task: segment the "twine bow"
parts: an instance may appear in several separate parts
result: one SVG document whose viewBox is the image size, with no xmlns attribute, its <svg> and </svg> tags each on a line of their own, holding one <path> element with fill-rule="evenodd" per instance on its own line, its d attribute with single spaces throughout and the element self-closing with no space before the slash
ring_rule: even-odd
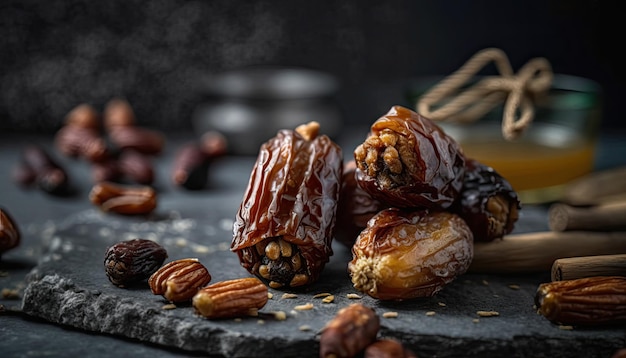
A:
<svg viewBox="0 0 626 358">
<path fill-rule="evenodd" d="M 513 140 L 519 137 L 532 121 L 535 113 L 532 98 L 545 93 L 552 84 L 553 76 L 550 64 L 545 58 L 534 58 L 529 61 L 515 74 L 505 53 L 497 48 L 488 48 L 477 53 L 455 72 L 448 76 L 419 98 L 416 109 L 422 115 L 436 121 L 445 120 L 453 122 L 473 122 L 490 111 L 504 101 L 504 108 L 502 126 L 503 137 L 507 140 Z M 472 86 L 453 97 L 465 83 L 471 79 L 484 67 L 493 61 L 500 76 L 487 76 Z M 438 104 L 445 100 L 445 104 Z M 438 109 L 432 109 L 439 105 Z"/>
</svg>

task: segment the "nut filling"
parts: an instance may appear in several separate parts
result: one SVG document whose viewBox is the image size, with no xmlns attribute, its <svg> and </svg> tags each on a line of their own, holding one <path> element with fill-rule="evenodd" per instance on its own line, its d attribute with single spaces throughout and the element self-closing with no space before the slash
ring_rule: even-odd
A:
<svg viewBox="0 0 626 358">
<path fill-rule="evenodd" d="M 418 163 L 414 149 L 415 144 L 408 138 L 389 129 L 385 129 L 378 135 L 371 135 L 360 145 L 355 149 L 355 156 L 357 167 L 368 175 L 376 178 L 382 189 L 390 189 L 409 184 L 411 180 L 410 173 L 419 169 Z"/>
<path fill-rule="evenodd" d="M 297 245 L 293 245 L 281 237 L 274 237 L 263 240 L 252 247 L 244 249 L 243 256 L 252 266 L 252 273 L 261 278 L 267 281 L 269 286 L 273 288 L 278 288 L 286 286 L 291 287 L 296 287 L 306 285 L 309 281 L 309 276 L 305 259 L 303 258 Z"/>
</svg>

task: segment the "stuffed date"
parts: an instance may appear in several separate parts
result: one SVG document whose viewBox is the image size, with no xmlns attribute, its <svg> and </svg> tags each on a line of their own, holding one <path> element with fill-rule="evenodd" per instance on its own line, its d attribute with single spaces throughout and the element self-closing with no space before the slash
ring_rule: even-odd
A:
<svg viewBox="0 0 626 358">
<path fill-rule="evenodd" d="M 262 145 L 234 223 L 231 250 L 238 254 L 241 265 L 251 273 L 264 280 L 273 288 L 306 286 L 316 281 L 333 252 L 331 246 L 336 218 L 337 205 L 340 189 L 343 163 L 341 148 L 325 135 L 318 135 L 319 124 L 312 122 L 292 130 L 280 130 L 277 135 Z"/>
<path fill-rule="evenodd" d="M 362 231 L 352 248 L 353 258 L 348 267 L 353 285 L 358 290 L 380 300 L 400 300 L 432 296 L 457 277 L 466 272 L 473 258 L 473 234 L 463 219 L 456 214 L 444 211 L 432 212 L 426 210 L 410 211 L 391 208 L 381 211 L 369 220 L 366 228 Z"/>
<path fill-rule="evenodd" d="M 459 215 L 466 221 L 473 233 L 475 241 L 491 241 L 502 237 L 512 231 L 518 218 L 521 207 L 517 194 L 508 181 L 492 168 L 473 159 L 466 159 L 466 168 L 463 186 L 459 198 L 451 210 Z"/>
<path fill-rule="evenodd" d="M 462 187 L 464 170 L 464 158 L 461 147 L 438 126 L 430 120 L 402 106 L 393 106 L 390 110 L 371 125 L 369 135 L 363 143 L 356 147 L 354 155 L 357 166 L 356 177 L 359 185 L 373 197 L 391 207 L 408 208 L 445 209 L 453 203 Z"/>
</svg>

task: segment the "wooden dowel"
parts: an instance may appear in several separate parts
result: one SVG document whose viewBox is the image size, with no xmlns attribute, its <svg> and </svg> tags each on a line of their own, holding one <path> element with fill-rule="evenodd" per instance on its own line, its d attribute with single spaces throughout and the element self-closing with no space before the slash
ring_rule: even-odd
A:
<svg viewBox="0 0 626 358">
<path fill-rule="evenodd" d="M 576 206 L 595 205 L 610 199 L 616 195 L 621 195 L 626 193 L 626 165 L 589 174 L 566 184 L 563 196 L 562 201 L 568 204 Z"/>
<path fill-rule="evenodd" d="M 601 255 L 563 258 L 555 260 L 552 266 L 551 275 L 552 281 L 557 281 L 575 279 L 596 276 L 626 276 L 626 254 L 617 254 L 613 255 Z"/>
<path fill-rule="evenodd" d="M 554 231 L 586 230 L 597 231 L 615 231 L 626 230 L 626 201 L 587 207 L 576 207 L 561 203 L 556 203 L 550 206 L 548 213 L 548 221 L 550 229 Z"/>
<path fill-rule="evenodd" d="M 474 242 L 474 258 L 467 272 L 501 274 L 544 272 L 549 273 L 554 261 L 561 258 L 613 254 L 626 254 L 626 231 L 603 232 L 581 231 L 570 231 L 562 232 L 547 231 L 533 233 L 505 235 L 503 239 L 490 242 Z"/>
</svg>

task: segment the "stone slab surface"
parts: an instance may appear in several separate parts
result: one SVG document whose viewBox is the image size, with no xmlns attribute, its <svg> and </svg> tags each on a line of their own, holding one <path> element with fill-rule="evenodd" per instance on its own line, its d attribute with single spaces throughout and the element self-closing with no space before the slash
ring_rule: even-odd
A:
<svg viewBox="0 0 626 358">
<path fill-rule="evenodd" d="M 153 295 L 147 286 L 123 290 L 111 285 L 104 274 L 103 259 L 106 248 L 118 241 L 137 237 L 148 238 L 160 243 L 168 250 L 170 260 L 196 256 L 210 271 L 214 282 L 248 275 L 229 248 L 233 213 L 236 208 L 236 198 L 213 196 L 205 200 L 165 201 L 157 214 L 147 218 L 130 218 L 101 213 L 96 209 L 90 209 L 71 215 L 47 228 L 42 240 L 47 250 L 29 275 L 22 308 L 25 313 L 50 321 L 90 331 L 112 334 L 166 346 L 232 357 L 273 356 L 288 357 L 316 356 L 318 348 L 318 332 L 339 309 L 355 301 L 346 295 L 356 292 L 351 286 L 346 267 L 351 255 L 344 247 L 336 246 L 334 256 L 317 283 L 306 291 L 287 291 L 297 294 L 298 298 L 281 298 L 285 291 L 269 289 L 273 295 L 259 317 L 213 321 L 197 316 L 190 305 L 182 305 L 172 310 L 162 309 L 167 302 L 161 297 Z M 503 276 L 469 274 L 459 278 L 435 297 L 399 303 L 378 301 L 366 296 L 358 300 L 371 306 L 380 314 L 390 311 L 398 312 L 397 318 L 383 318 L 381 335 L 400 339 L 422 357 L 474 357 L 490 355 L 564 357 L 583 352 L 585 356 L 606 356 L 624 344 L 624 331 L 609 328 L 565 330 L 548 322 L 533 310 L 533 296 L 537 285 L 548 278 L 543 275 Z M 327 305 L 313 295 L 326 292 L 333 294 L 336 301 Z M 480 310 L 500 312 L 498 317 L 480 318 L 475 313 Z M 315 307 L 308 311 L 297 311 L 293 307 L 311 302 Z M 275 320 L 272 312 L 284 311 L 288 318 L 283 321 Z"/>
</svg>

